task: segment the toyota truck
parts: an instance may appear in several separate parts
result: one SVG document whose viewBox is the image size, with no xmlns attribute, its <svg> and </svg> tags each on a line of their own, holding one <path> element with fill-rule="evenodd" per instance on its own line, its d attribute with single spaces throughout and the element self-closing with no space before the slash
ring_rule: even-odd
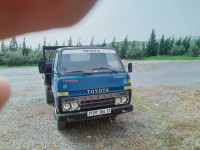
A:
<svg viewBox="0 0 200 150">
<path fill-rule="evenodd" d="M 39 73 L 43 74 L 46 98 L 47 104 L 53 103 L 54 109 L 54 114 L 57 121 L 57 127 L 59 131 L 65 128 L 67 123 L 71 122 L 87 120 L 91 119 L 107 117 L 111 119 L 115 119 L 117 115 L 133 111 L 133 106 L 131 103 L 130 105 L 132 90 L 130 77 L 128 73 L 132 72 L 132 63 L 128 64 L 127 73 L 122 62 L 117 52 L 114 48 L 104 47 L 90 47 L 92 46 L 78 47 L 48 46 L 43 46 L 43 52 L 44 60 L 38 61 Z"/>
</svg>

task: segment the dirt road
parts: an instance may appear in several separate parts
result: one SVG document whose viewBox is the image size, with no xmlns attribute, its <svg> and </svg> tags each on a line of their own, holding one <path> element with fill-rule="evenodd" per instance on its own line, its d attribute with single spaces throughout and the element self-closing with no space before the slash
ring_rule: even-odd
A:
<svg viewBox="0 0 200 150">
<path fill-rule="evenodd" d="M 72 124 L 69 129 L 58 132 L 56 126 L 56 122 L 53 117 L 52 106 L 45 104 L 43 81 L 38 71 L 37 67 L 24 67 L 0 68 L 0 74 L 8 78 L 12 86 L 12 96 L 5 106 L 0 112 L 0 149 L 200 149 L 200 61 L 133 61 L 133 72 L 131 76 L 133 88 L 133 97 L 132 102 L 134 106 L 134 111 L 117 117 L 116 121 L 112 121 L 105 119 L 76 123 Z M 124 62 L 125 66 L 128 62 Z"/>
</svg>

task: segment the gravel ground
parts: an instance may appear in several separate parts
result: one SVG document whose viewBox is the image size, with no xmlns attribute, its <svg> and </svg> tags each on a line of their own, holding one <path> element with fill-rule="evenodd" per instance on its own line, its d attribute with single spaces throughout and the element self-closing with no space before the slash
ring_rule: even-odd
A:
<svg viewBox="0 0 200 150">
<path fill-rule="evenodd" d="M 12 93 L 11 97 L 5 106 L 0 112 L 0 149 L 90 149 L 200 149 L 200 70 L 200 61 L 132 61 L 133 65 L 133 73 L 130 74 L 132 79 L 133 93 L 132 102 L 134 106 L 134 111 L 128 114 L 121 115 L 114 121 L 103 119 L 74 123 L 69 126 L 66 130 L 59 132 L 56 127 L 56 121 L 54 120 L 52 106 L 46 104 L 44 93 L 43 80 L 38 72 L 37 67 L 23 67 L 1 68 L 0 75 L 7 77 L 12 86 Z M 125 66 L 131 61 L 124 61 Z"/>
</svg>

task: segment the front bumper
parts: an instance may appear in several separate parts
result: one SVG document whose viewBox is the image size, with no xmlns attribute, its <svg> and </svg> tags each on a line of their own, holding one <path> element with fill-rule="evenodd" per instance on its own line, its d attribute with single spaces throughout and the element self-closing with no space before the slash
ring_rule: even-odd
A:
<svg viewBox="0 0 200 150">
<path fill-rule="evenodd" d="M 60 114 L 57 113 L 56 108 L 54 111 L 56 117 L 59 121 L 66 122 L 71 122 L 78 121 L 89 120 L 97 118 L 101 118 L 105 117 L 114 116 L 125 113 L 131 112 L 133 109 L 133 105 L 129 104 L 127 105 L 123 105 L 119 106 L 111 107 L 111 114 L 102 115 L 90 117 L 87 117 L 87 111 L 75 112 Z"/>
</svg>

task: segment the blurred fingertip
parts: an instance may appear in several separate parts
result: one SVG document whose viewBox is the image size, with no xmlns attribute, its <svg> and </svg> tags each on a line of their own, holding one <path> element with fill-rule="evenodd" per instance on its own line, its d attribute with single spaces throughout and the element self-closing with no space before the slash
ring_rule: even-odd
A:
<svg viewBox="0 0 200 150">
<path fill-rule="evenodd" d="M 9 98 L 11 90 L 10 85 L 7 80 L 3 77 L 0 76 L 0 108 L 4 105 L 7 99 Z"/>
</svg>

